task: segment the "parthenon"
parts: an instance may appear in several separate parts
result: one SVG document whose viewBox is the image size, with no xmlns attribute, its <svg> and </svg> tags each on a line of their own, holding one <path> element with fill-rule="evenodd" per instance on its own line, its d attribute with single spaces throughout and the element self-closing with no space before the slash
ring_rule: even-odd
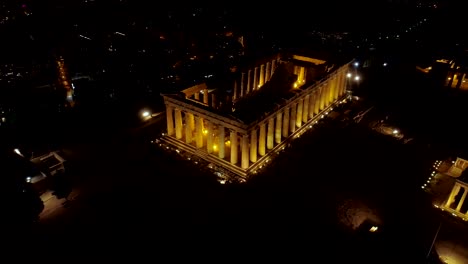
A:
<svg viewBox="0 0 468 264">
<path fill-rule="evenodd" d="M 465 203 L 465 200 L 468 193 L 468 183 L 464 182 L 465 181 L 456 180 L 448 197 L 445 203 L 442 208 L 449 211 L 465 220 L 468 220 L 468 202 Z"/>
<path fill-rule="evenodd" d="M 281 149 L 293 138 L 298 136 L 341 101 L 346 93 L 348 68 L 350 63 L 339 64 L 308 56 L 293 54 L 278 54 L 259 61 L 249 67 L 239 68 L 233 75 L 232 79 L 227 79 L 221 84 L 202 83 L 188 88 L 176 94 L 163 94 L 166 109 L 167 131 L 163 140 L 181 150 L 197 156 L 242 178 L 246 178 L 268 162 L 271 155 Z"/>
</svg>

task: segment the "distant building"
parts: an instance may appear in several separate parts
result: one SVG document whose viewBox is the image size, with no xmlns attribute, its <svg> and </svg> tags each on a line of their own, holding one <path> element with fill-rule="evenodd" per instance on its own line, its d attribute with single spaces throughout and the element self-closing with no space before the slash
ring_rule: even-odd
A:
<svg viewBox="0 0 468 264">
<path fill-rule="evenodd" d="M 468 221 L 468 201 L 466 201 L 466 197 L 468 192 L 468 179 L 462 178 L 463 179 L 456 180 L 454 185 L 451 190 L 450 194 L 442 208 L 461 218 L 466 221 Z"/>
<path fill-rule="evenodd" d="M 297 53 L 295 54 L 278 54 L 255 62 L 250 65 L 242 67 L 229 78 L 220 83 L 202 83 L 188 88 L 177 94 L 162 94 L 166 107 L 167 133 L 162 139 L 180 151 L 204 159 L 222 171 L 246 178 L 268 164 L 272 157 L 287 146 L 291 139 L 299 136 L 342 101 L 346 94 L 347 78 L 349 63 L 340 63 L 331 59 Z"/>
</svg>

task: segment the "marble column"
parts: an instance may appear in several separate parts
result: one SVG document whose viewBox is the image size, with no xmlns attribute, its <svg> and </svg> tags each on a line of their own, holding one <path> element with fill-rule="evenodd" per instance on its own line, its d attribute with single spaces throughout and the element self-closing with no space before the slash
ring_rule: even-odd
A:
<svg viewBox="0 0 468 264">
<path fill-rule="evenodd" d="M 270 78 L 270 62 L 268 62 L 266 63 L 265 76 L 265 82 L 268 82 Z"/>
<path fill-rule="evenodd" d="M 340 70 L 337 75 L 337 82 L 336 86 L 337 85 L 335 90 L 334 99 L 335 100 L 339 98 L 339 94 L 341 89 L 342 71 Z"/>
<path fill-rule="evenodd" d="M 249 166 L 249 136 L 246 134 L 245 133 L 242 137 L 242 144 L 241 151 L 242 158 L 241 165 L 242 169 L 247 169 Z"/>
<path fill-rule="evenodd" d="M 253 82 L 252 91 L 255 90 L 259 89 L 258 88 L 258 67 L 255 67 L 254 69 Z"/>
<path fill-rule="evenodd" d="M 305 124 L 306 123 L 308 119 L 309 111 L 310 96 L 308 95 L 307 94 L 304 98 L 303 105 L 303 111 L 302 120 Z"/>
<path fill-rule="evenodd" d="M 325 107 L 326 88 L 327 88 L 329 84 L 328 85 L 328 80 L 325 84 L 320 87 L 320 110 L 323 110 Z"/>
<path fill-rule="evenodd" d="M 285 107 L 284 110 L 283 127 L 282 134 L 284 138 L 288 137 L 289 133 L 289 129 L 290 117 L 289 119 L 290 113 L 290 109 L 289 107 Z"/>
<path fill-rule="evenodd" d="M 198 116 L 194 119 L 196 119 L 196 147 L 198 148 L 202 148 L 203 146 L 203 118 Z"/>
<path fill-rule="evenodd" d="M 243 71 L 241 74 L 240 89 L 240 97 L 243 97 L 245 93 L 245 74 Z"/>
<path fill-rule="evenodd" d="M 460 212 L 461 208 L 462 207 L 464 202 L 467 195 L 468 189 L 466 189 L 462 187 L 461 189 L 463 190 L 463 194 L 457 206 L 456 211 Z"/>
<path fill-rule="evenodd" d="M 208 121 L 207 130 L 208 131 L 207 136 L 207 151 L 208 153 L 212 153 L 213 151 L 213 125 L 211 121 Z"/>
<path fill-rule="evenodd" d="M 269 150 L 273 148 L 274 144 L 274 133 L 275 129 L 274 124 L 274 118 L 270 118 L 268 121 L 267 139 L 267 149 Z"/>
<path fill-rule="evenodd" d="M 209 96 L 208 91 L 209 90 L 205 89 L 202 91 L 204 92 L 203 95 L 203 102 L 204 104 L 208 104 L 209 100 Z"/>
<path fill-rule="evenodd" d="M 454 201 L 455 196 L 457 195 L 460 189 L 460 185 L 456 183 L 455 183 L 454 187 L 453 187 L 449 197 L 446 203 L 446 207 L 450 207 L 451 205 Z"/>
<path fill-rule="evenodd" d="M 302 98 L 298 100 L 297 108 L 296 119 L 296 125 L 297 127 L 301 127 L 302 126 L 303 110 L 303 100 Z"/>
<path fill-rule="evenodd" d="M 199 101 L 200 99 L 200 93 L 198 92 L 197 91 L 194 95 L 195 100 Z"/>
<path fill-rule="evenodd" d="M 342 96 L 345 94 L 348 81 L 346 76 L 347 72 L 347 65 L 344 71 L 343 69 L 343 72 L 341 78 L 342 78 L 340 90 L 339 96 L 341 97 Z"/>
<path fill-rule="evenodd" d="M 225 157 L 225 129 L 223 126 L 219 125 L 218 128 L 218 133 L 219 143 L 218 141 L 219 147 L 218 156 L 220 159 L 224 159 Z"/>
<path fill-rule="evenodd" d="M 173 111 L 173 107 L 168 105 L 166 105 L 166 114 L 167 128 L 167 132 L 169 136 L 172 136 L 174 133 L 174 128 Z"/>
<path fill-rule="evenodd" d="M 257 161 L 257 143 L 258 145 L 257 138 L 257 129 L 252 129 L 251 133 L 250 142 L 250 161 L 254 163 Z"/>
<path fill-rule="evenodd" d="M 260 67 L 259 85 L 259 87 L 263 86 L 264 82 L 265 73 L 264 70 L 264 65 L 263 63 Z"/>
<path fill-rule="evenodd" d="M 192 113 L 186 112 L 186 118 L 188 119 L 188 123 L 190 128 L 190 132 L 191 130 L 192 134 L 195 129 L 195 124 L 194 115 Z"/>
<path fill-rule="evenodd" d="M 237 132 L 232 130 L 231 129 L 230 136 L 230 143 L 231 141 L 230 148 L 231 152 L 230 156 L 231 164 L 235 165 L 238 161 L 238 145 Z"/>
<path fill-rule="evenodd" d="M 252 71 L 253 70 L 249 69 L 247 75 L 247 83 L 246 94 L 249 94 L 251 91 L 251 77 Z"/>
<path fill-rule="evenodd" d="M 316 90 L 315 94 L 314 107 L 314 114 L 318 114 L 320 112 L 321 98 L 321 93 L 322 87 L 320 87 Z"/>
<path fill-rule="evenodd" d="M 192 142 L 192 131 L 190 125 L 190 121 L 189 114 L 187 113 L 185 113 L 185 125 L 184 123 L 185 129 L 185 141 L 188 145 L 189 144 Z M 193 118 L 193 115 L 192 116 Z"/>
<path fill-rule="evenodd" d="M 309 113 L 309 119 L 313 118 L 314 114 L 315 104 L 315 92 L 313 92 L 310 94 L 309 101 L 309 108 L 308 113 L 309 111 L 308 115 Z"/>
<path fill-rule="evenodd" d="M 296 116 L 297 108 L 297 104 L 294 102 L 291 107 L 290 122 L 290 132 L 293 133 L 296 131 L 296 121 L 297 117 Z"/>
<path fill-rule="evenodd" d="M 281 143 L 282 135 L 282 112 L 278 112 L 276 115 L 276 120 L 275 137 L 275 141 L 277 144 Z"/>
<path fill-rule="evenodd" d="M 274 60 L 272 60 L 271 64 L 271 68 L 270 79 L 271 77 L 272 76 L 273 76 L 276 66 L 276 61 Z"/>
<path fill-rule="evenodd" d="M 260 155 L 263 156 L 265 155 L 266 151 L 265 151 L 266 133 L 266 124 L 264 123 L 262 123 L 258 126 L 260 127 L 259 138 L 259 148 L 258 150 Z"/>
<path fill-rule="evenodd" d="M 329 105 L 330 104 L 333 102 L 334 98 L 335 90 L 337 86 L 337 77 L 336 75 L 332 77 L 331 81 L 330 90 L 328 98 Z"/>
<path fill-rule="evenodd" d="M 175 112 L 175 132 L 177 140 L 182 138 L 182 114 L 180 109 L 176 108 L 174 112 Z"/>
</svg>

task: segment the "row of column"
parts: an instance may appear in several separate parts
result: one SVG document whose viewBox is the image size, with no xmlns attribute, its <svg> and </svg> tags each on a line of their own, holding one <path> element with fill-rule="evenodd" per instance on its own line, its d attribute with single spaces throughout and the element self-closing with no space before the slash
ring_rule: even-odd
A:
<svg viewBox="0 0 468 264">
<path fill-rule="evenodd" d="M 242 72 L 239 80 L 235 80 L 234 85 L 233 96 L 233 100 L 236 100 L 258 89 L 264 85 L 268 81 L 269 81 L 275 70 L 280 60 L 281 59 L 277 58 L 271 61 L 256 67 L 254 69 L 250 69 L 246 72 Z"/>
<path fill-rule="evenodd" d="M 453 88 L 460 89 L 462 83 L 466 81 L 466 73 L 460 72 L 451 72 L 449 75 L 448 79 L 447 86 Z"/>
<path fill-rule="evenodd" d="M 215 124 L 199 115 L 183 110 L 168 104 L 166 106 L 166 114 L 168 135 L 192 145 L 199 149 L 206 147 L 206 151 L 211 154 L 218 153 L 218 158 L 223 159 L 227 158 L 225 153 L 227 147 L 229 150 L 229 159 L 230 163 L 245 169 L 249 168 L 251 162 L 255 164 L 259 155 L 263 156 L 276 145 L 281 143 L 283 139 L 288 137 L 309 120 L 317 115 L 345 92 L 346 84 L 345 70 L 329 78 L 331 79 L 323 85 L 314 89 L 309 93 L 296 100 L 284 108 L 268 119 L 261 122 L 255 127 L 246 133 L 233 130 L 229 130 L 229 139 L 226 141 L 226 128 L 221 124 Z"/>
<path fill-rule="evenodd" d="M 461 212 L 461 210 L 468 192 L 468 188 L 465 187 L 467 186 L 463 186 L 457 182 L 456 182 L 445 205 L 447 208 L 451 208 L 460 213 L 464 214 L 468 216 L 468 210 L 464 211 L 466 212 Z M 460 195 L 460 190 L 462 190 L 461 196 L 457 203 L 455 208 L 453 208 L 457 196 Z"/>
</svg>

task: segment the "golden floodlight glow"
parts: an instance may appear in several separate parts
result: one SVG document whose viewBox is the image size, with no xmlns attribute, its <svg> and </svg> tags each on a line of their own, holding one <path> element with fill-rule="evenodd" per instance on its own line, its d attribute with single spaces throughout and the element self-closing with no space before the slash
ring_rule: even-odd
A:
<svg viewBox="0 0 468 264">
<path fill-rule="evenodd" d="M 216 151 L 217 149 L 217 145 L 215 143 L 213 146 L 213 150 Z"/>
<path fill-rule="evenodd" d="M 203 133 L 205 136 L 208 132 L 208 130 L 206 129 L 205 130 L 204 128 Z"/>
</svg>

